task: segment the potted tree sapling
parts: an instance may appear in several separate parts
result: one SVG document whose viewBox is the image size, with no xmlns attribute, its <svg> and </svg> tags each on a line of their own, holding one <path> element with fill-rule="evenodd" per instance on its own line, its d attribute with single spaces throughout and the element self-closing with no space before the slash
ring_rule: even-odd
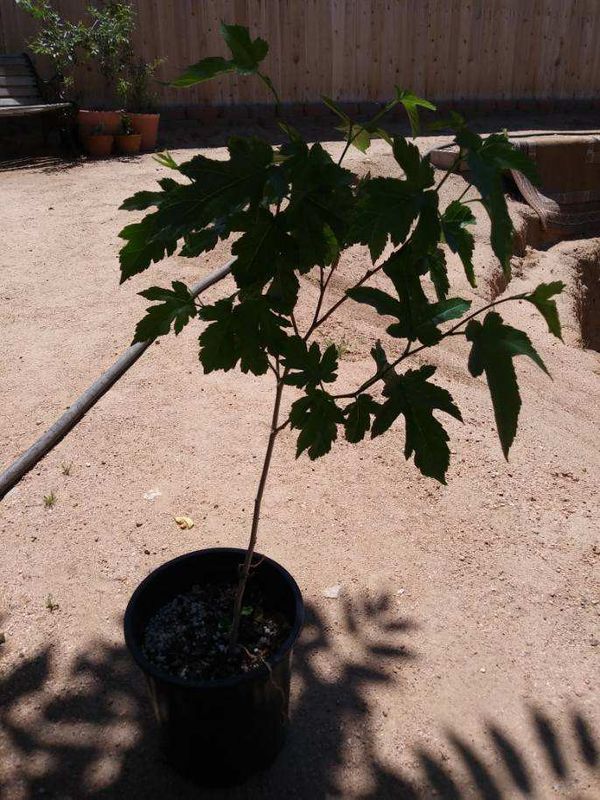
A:
<svg viewBox="0 0 600 800">
<path fill-rule="evenodd" d="M 284 429 L 297 431 L 296 455 L 316 459 L 328 453 L 340 435 L 352 442 L 375 438 L 404 422 L 404 454 L 425 475 L 445 484 L 450 452 L 443 417 L 463 418 L 449 391 L 435 380 L 435 366 L 423 362 L 424 356 L 451 336 L 464 342 L 468 373 L 487 378 L 502 451 L 506 457 L 516 434 L 520 400 L 513 359 L 525 355 L 546 372 L 546 367 L 527 335 L 503 321 L 498 308 L 510 300 L 537 307 L 555 336 L 561 335 L 554 297 L 563 287 L 559 281 L 473 308 L 470 300 L 452 295 L 443 242 L 461 258 L 470 284 L 475 285 L 471 208 L 459 198 L 442 208 L 439 191 L 448 173 L 438 181 L 428 159 L 403 136 L 390 136 L 383 127 L 387 115 L 397 106 L 405 107 L 415 135 L 421 107 L 434 110 L 426 101 L 400 89 L 368 122 L 354 122 L 330 99 L 323 100 L 340 118 L 346 141 L 339 158 L 332 157 L 318 142 L 310 145 L 288 124 L 279 120 L 287 141 L 278 148 L 257 138 L 231 137 L 225 161 L 198 155 L 179 165 L 166 153 L 156 159 L 181 179 L 162 178 L 157 191 L 141 191 L 123 203 L 124 210 L 154 210 L 120 233 L 125 242 L 120 254 L 122 282 L 174 253 L 196 258 L 232 236 L 234 290 L 210 304 L 198 303 L 184 283 L 174 280 L 170 289 L 154 286 L 140 293 L 153 303 L 136 327 L 135 341 L 148 340 L 200 320 L 200 362 L 205 373 L 235 370 L 269 377 L 273 384 L 270 430 L 259 479 L 246 549 L 209 549 L 187 554 L 159 567 L 138 586 L 128 605 L 124 622 L 127 647 L 147 677 L 167 755 L 175 766 L 205 783 L 239 780 L 270 763 L 282 745 L 287 719 L 291 651 L 302 624 L 302 599 L 295 581 L 281 566 L 257 552 L 261 508 L 275 444 Z M 513 229 L 503 193 L 502 172 L 511 167 L 534 179 L 532 164 L 501 134 L 481 139 L 456 115 L 450 122 L 459 150 L 471 169 L 470 180 L 491 220 L 491 245 L 508 277 Z M 324 323 L 350 302 L 369 305 L 382 320 L 381 337 L 372 344 L 372 371 L 353 389 L 337 389 L 338 358 L 335 346 L 322 347 L 316 337 Z M 208 58 L 190 67 L 175 84 L 190 85 L 232 72 L 255 76 L 268 87 L 279 110 L 278 92 L 261 67 L 269 46 L 240 25 L 221 26 L 231 56 Z M 343 165 L 350 146 L 366 151 L 373 136 L 385 139 L 398 166 L 398 177 L 359 177 Z M 343 252 L 355 245 L 365 246 L 365 267 L 359 278 L 341 295 L 334 292 L 332 276 L 343 272 Z M 309 316 L 303 297 L 311 274 L 317 279 L 318 296 Z M 421 366 L 409 365 L 418 352 Z"/>
<path fill-rule="evenodd" d="M 118 87 L 130 55 L 131 47 L 131 36 L 135 27 L 135 10 L 131 4 L 125 0 L 114 0 L 99 6 L 91 5 L 86 8 L 91 21 L 88 27 L 86 44 L 88 57 L 97 67 L 104 81 L 107 104 L 116 105 L 118 94 Z M 80 110 L 78 121 L 81 136 L 84 140 L 91 124 L 102 123 L 107 133 L 115 135 L 120 131 L 122 110 L 110 109 L 103 110 Z"/>
<path fill-rule="evenodd" d="M 125 72 L 120 82 L 120 93 L 124 98 L 134 131 L 141 135 L 141 150 L 155 150 L 157 141 L 160 115 L 157 111 L 157 94 L 151 83 L 155 80 L 155 74 L 159 67 L 164 63 L 165 59 L 158 58 L 151 62 L 147 62 L 142 59 L 132 60 L 126 65 Z"/>
</svg>

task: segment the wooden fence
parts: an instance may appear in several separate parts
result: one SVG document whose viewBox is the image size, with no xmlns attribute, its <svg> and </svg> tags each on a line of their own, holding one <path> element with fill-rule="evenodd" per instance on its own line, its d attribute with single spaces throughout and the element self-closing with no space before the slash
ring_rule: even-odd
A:
<svg viewBox="0 0 600 800">
<path fill-rule="evenodd" d="M 286 102 L 312 102 L 324 93 L 341 100 L 380 100 L 391 96 L 394 83 L 436 100 L 505 99 L 527 98 L 586 99 L 595 97 L 600 87 L 600 0 L 131 0 L 139 15 L 133 50 L 146 58 L 167 57 L 160 77 L 175 77 L 183 67 L 208 55 L 226 54 L 219 33 L 219 20 L 250 25 L 253 35 L 260 35 L 271 44 L 265 71 L 271 76 Z M 224 78 L 187 90 L 160 89 L 162 106 L 264 102 L 268 99 L 258 81 L 251 79 Z M 0 52 L 17 52 L 23 50 L 36 25 L 12 0 L 0 0 Z M 85 101 L 99 100 L 102 95 L 102 84 L 96 72 L 87 69 L 78 75 Z M 83 17 L 88 0 L 54 0 L 55 7 L 71 20 Z"/>
</svg>

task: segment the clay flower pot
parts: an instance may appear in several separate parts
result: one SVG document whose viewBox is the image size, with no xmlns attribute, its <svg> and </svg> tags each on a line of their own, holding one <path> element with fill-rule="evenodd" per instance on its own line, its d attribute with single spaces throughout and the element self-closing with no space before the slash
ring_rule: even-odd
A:
<svg viewBox="0 0 600 800">
<path fill-rule="evenodd" d="M 89 155 L 94 158 L 105 158 L 111 155 L 114 138 L 112 134 L 90 134 L 86 137 L 85 144 L 86 149 Z"/>
<path fill-rule="evenodd" d="M 133 155 L 139 153 L 142 140 L 142 135 L 137 133 L 131 134 L 120 134 L 116 135 L 115 140 L 118 153 Z"/>
<path fill-rule="evenodd" d="M 132 126 L 135 132 L 141 135 L 141 150 L 151 150 L 155 149 L 157 141 L 160 114 L 147 114 L 131 113 L 130 116 Z"/>
<path fill-rule="evenodd" d="M 122 113 L 122 111 L 115 111 L 111 110 L 109 111 L 102 111 L 98 112 L 100 116 L 99 122 L 103 126 L 105 133 L 115 135 L 120 132 Z"/>
<path fill-rule="evenodd" d="M 122 112 L 116 111 L 79 110 L 77 118 L 80 139 L 85 144 L 87 139 L 91 134 L 94 129 L 101 125 L 104 133 L 114 135 L 120 131 Z"/>
</svg>

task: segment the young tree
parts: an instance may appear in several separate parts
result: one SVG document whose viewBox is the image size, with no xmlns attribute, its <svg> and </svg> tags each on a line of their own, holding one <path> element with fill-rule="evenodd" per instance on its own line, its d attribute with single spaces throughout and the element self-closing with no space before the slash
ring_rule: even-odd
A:
<svg viewBox="0 0 600 800">
<path fill-rule="evenodd" d="M 297 452 L 315 459 L 328 453 L 341 430 L 350 443 L 382 435 L 402 417 L 405 428 L 404 454 L 423 474 L 444 483 L 450 457 L 447 433 L 439 417 L 445 413 L 461 421 L 461 413 L 448 391 L 433 380 L 436 369 L 432 364 L 406 369 L 407 360 L 451 337 L 461 337 L 469 348 L 468 369 L 473 377 L 486 376 L 503 453 L 506 457 L 516 433 L 521 402 L 513 360 L 523 354 L 548 371 L 526 334 L 505 323 L 495 307 L 512 300 L 534 305 L 544 317 L 552 334 L 561 337 L 554 296 L 564 287 L 561 283 L 541 284 L 534 292 L 517 294 L 471 310 L 471 301 L 451 295 L 443 242 L 460 257 L 470 284 L 474 286 L 472 210 L 460 197 L 441 209 L 439 191 L 449 172 L 438 183 L 428 159 L 421 156 L 417 147 L 402 136 L 390 136 L 382 127 L 383 120 L 397 104 L 405 108 L 415 135 L 419 124 L 418 108 L 435 109 L 428 102 L 397 88 L 395 97 L 367 123 L 355 123 L 329 98 L 323 100 L 340 118 L 346 143 L 337 162 L 318 142 L 310 146 L 286 121 L 278 122 L 289 140 L 278 149 L 257 138 L 231 137 L 228 160 L 214 160 L 201 154 L 179 165 L 166 153 L 157 159 L 184 179 L 161 178 L 158 191 L 140 191 L 123 203 L 126 210 L 156 209 L 120 233 L 126 243 L 120 254 L 122 282 L 178 250 L 181 256 L 197 257 L 238 233 L 232 246 L 235 292 L 209 305 L 196 302 L 183 282 L 173 281 L 171 289 L 154 286 L 140 293 L 154 303 L 136 327 L 135 341 L 179 332 L 193 317 L 207 323 L 200 335 L 200 361 L 206 373 L 239 367 L 245 373 L 273 375 L 274 395 L 270 432 L 255 500 L 248 547 L 237 590 L 230 643 L 236 645 L 244 593 L 257 539 L 263 497 L 276 438 L 288 426 L 298 431 Z M 450 122 L 460 154 L 469 165 L 470 178 L 491 221 L 491 243 L 505 273 L 509 277 L 513 230 L 503 193 L 502 172 L 510 167 L 535 178 L 532 164 L 501 134 L 481 139 L 455 114 Z M 380 315 L 388 337 L 399 344 L 386 350 L 379 340 L 372 344 L 373 371 L 353 391 L 336 392 L 338 357 L 334 344 L 323 349 L 314 337 L 319 328 L 347 302 L 368 304 Z M 240 25 L 221 26 L 231 58 L 210 57 L 190 67 L 174 84 L 185 87 L 231 72 L 258 77 L 272 92 L 279 112 L 281 105 L 271 79 L 260 70 L 269 45 Z M 342 165 L 351 145 L 365 152 L 374 136 L 387 141 L 403 177 L 358 177 Z M 355 243 L 367 246 L 371 263 L 344 295 L 330 299 L 332 276 L 340 269 L 343 252 Z M 301 329 L 296 314 L 304 275 L 317 273 L 319 290 L 311 321 Z M 281 411 L 284 388 L 292 387 L 296 397 L 287 416 Z M 369 285 L 376 273 L 386 275 L 388 291 Z"/>
</svg>

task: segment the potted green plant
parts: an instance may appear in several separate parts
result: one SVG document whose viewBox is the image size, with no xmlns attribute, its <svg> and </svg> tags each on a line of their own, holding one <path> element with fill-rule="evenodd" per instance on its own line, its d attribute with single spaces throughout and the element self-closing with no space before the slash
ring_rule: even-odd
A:
<svg viewBox="0 0 600 800">
<path fill-rule="evenodd" d="M 53 72 L 45 82 L 49 99 L 63 102 L 73 98 L 74 84 L 73 70 L 87 59 L 87 27 L 81 22 L 73 23 L 61 17 L 49 0 L 17 0 L 18 7 L 30 14 L 41 27 L 33 38 L 28 41 L 28 46 L 34 54 L 49 59 Z"/>
<path fill-rule="evenodd" d="M 49 0 L 18 0 L 19 6 L 32 15 L 40 24 L 40 30 L 28 44 L 35 54 L 48 57 L 53 65 L 54 73 L 47 85 L 54 87 L 54 94 L 61 100 L 74 91 L 74 71 L 76 66 L 91 60 L 97 65 L 105 83 L 107 97 L 114 102 L 117 94 L 117 85 L 130 58 L 132 33 L 135 25 L 135 9 L 125 0 L 114 0 L 100 6 L 92 5 L 87 6 L 88 21 L 70 22 L 62 17 Z M 103 124 L 106 134 L 117 134 L 121 121 L 121 112 L 110 110 L 80 109 L 77 120 L 81 139 L 84 143 L 91 130 L 98 124 Z"/>
<path fill-rule="evenodd" d="M 123 203 L 124 210 L 154 210 L 120 233 L 126 243 L 120 253 L 122 282 L 174 253 L 196 258 L 232 236 L 234 291 L 212 303 L 198 303 L 186 285 L 175 279 L 170 288 L 152 287 L 140 293 L 153 303 L 136 327 L 135 342 L 179 331 L 193 319 L 205 323 L 200 335 L 200 361 L 205 372 L 234 370 L 271 377 L 274 393 L 269 436 L 258 483 L 247 549 L 205 550 L 181 556 L 150 574 L 132 595 L 125 616 L 125 638 L 130 651 L 148 679 L 164 745 L 172 763 L 204 782 L 239 780 L 270 762 L 282 744 L 287 718 L 290 654 L 302 622 L 301 595 L 293 579 L 283 568 L 256 552 L 263 497 L 276 441 L 284 429 L 298 431 L 296 454 L 315 459 L 328 453 L 341 433 L 350 443 L 377 437 L 404 422 L 404 454 L 423 474 L 444 483 L 450 460 L 449 437 L 442 423 L 443 415 L 463 419 L 448 390 L 434 380 L 435 365 L 423 363 L 424 356 L 451 336 L 464 342 L 470 376 L 487 379 L 502 450 L 506 457 L 516 433 L 521 402 L 513 361 L 525 355 L 546 372 L 546 367 L 526 334 L 504 322 L 497 309 L 510 300 L 538 308 L 553 335 L 561 337 L 554 296 L 563 289 L 560 282 L 539 285 L 535 291 L 501 298 L 474 309 L 470 300 L 452 295 L 444 245 L 459 255 L 470 283 L 475 286 L 472 225 L 476 221 L 464 194 L 442 208 L 439 191 L 451 170 L 438 180 L 427 157 L 403 136 L 390 136 L 384 128 L 386 116 L 397 106 L 405 107 L 415 136 L 421 108 L 435 110 L 428 102 L 398 88 L 394 97 L 367 122 L 354 122 L 329 98 L 323 100 L 339 117 L 346 141 L 339 158 L 333 158 L 318 142 L 310 145 L 290 125 L 279 119 L 287 141 L 279 148 L 257 138 L 231 137 L 225 161 L 198 155 L 179 165 L 166 153 L 156 159 L 183 179 L 161 178 L 158 191 L 140 191 Z M 503 191 L 502 172 L 509 167 L 534 178 L 533 165 L 499 133 L 482 140 L 455 114 L 448 124 L 471 171 L 470 180 L 491 220 L 491 246 L 509 277 L 513 230 Z M 319 344 L 320 328 L 346 303 L 367 304 L 382 320 L 381 336 L 371 347 L 373 366 L 359 386 L 338 388 L 337 348 Z M 232 57 L 206 59 L 190 67 L 175 84 L 188 86 L 229 72 L 256 76 L 271 90 L 278 112 L 281 104 L 270 78 L 260 70 L 269 46 L 240 26 L 225 25 L 221 28 Z M 398 177 L 359 177 L 343 165 L 350 146 L 366 152 L 373 136 L 387 141 L 398 167 Z M 365 270 L 342 295 L 334 292 L 347 248 L 365 246 Z M 300 299 L 316 285 L 308 277 L 314 274 L 318 294 L 309 314 Z M 420 366 L 407 366 L 418 353 Z"/>
<path fill-rule="evenodd" d="M 108 132 L 102 123 L 97 123 L 91 130 L 85 139 L 85 147 L 88 154 L 94 158 L 105 158 L 111 155 L 115 136 Z"/>
<path fill-rule="evenodd" d="M 104 80 L 106 97 L 110 104 L 117 105 L 118 85 L 130 57 L 131 47 L 131 36 L 135 27 L 136 11 L 127 0 L 112 0 L 98 7 L 93 5 L 88 6 L 87 11 L 91 19 L 88 29 L 86 45 L 89 59 L 96 64 Z M 122 111 L 110 109 L 96 112 L 108 132 L 116 135 L 120 128 Z M 83 115 L 81 123 L 84 127 L 88 123 Z"/>
<path fill-rule="evenodd" d="M 119 153 L 132 155 L 140 152 L 142 136 L 134 131 L 130 115 L 124 114 L 121 117 L 121 128 L 119 132 L 115 137 L 116 146 Z"/>
<path fill-rule="evenodd" d="M 128 62 L 119 83 L 118 89 L 120 96 L 124 99 L 125 107 L 129 113 L 134 131 L 141 135 L 141 149 L 146 151 L 155 149 L 157 141 L 160 116 L 157 110 L 157 94 L 151 83 L 155 80 L 155 74 L 159 67 L 164 63 L 165 59 L 158 58 L 151 62 L 147 62 L 142 59 L 132 60 Z"/>
</svg>

